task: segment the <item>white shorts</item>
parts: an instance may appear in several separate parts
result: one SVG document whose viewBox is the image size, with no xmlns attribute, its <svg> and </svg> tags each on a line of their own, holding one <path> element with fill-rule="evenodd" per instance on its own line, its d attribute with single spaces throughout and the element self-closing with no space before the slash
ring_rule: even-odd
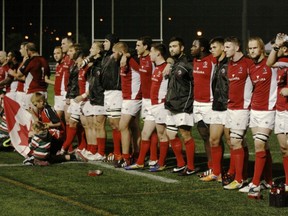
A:
<svg viewBox="0 0 288 216">
<path fill-rule="evenodd" d="M 194 124 L 193 113 L 190 114 L 186 113 L 179 113 L 175 114 L 167 110 L 167 114 L 166 123 L 167 126 L 174 126 L 178 127 L 184 125 L 190 126 L 194 126 Z"/>
<path fill-rule="evenodd" d="M 104 106 L 95 105 L 91 105 L 90 101 L 86 101 L 82 107 L 82 112 L 84 116 L 92 116 L 105 115 L 105 113 Z"/>
<path fill-rule="evenodd" d="M 195 124 L 196 123 L 202 120 L 207 124 L 210 124 L 210 119 L 208 114 L 212 111 L 212 103 L 203 103 L 197 102 L 196 104 L 194 100 L 193 110 L 194 120 Z"/>
<path fill-rule="evenodd" d="M 227 111 L 218 111 L 210 110 L 212 111 L 208 113 L 208 116 L 210 124 L 220 124 L 225 125 L 226 117 L 226 115 Z"/>
<path fill-rule="evenodd" d="M 54 109 L 57 111 L 64 111 L 64 107 L 66 104 L 66 100 L 65 96 L 59 95 L 61 96 L 54 96 Z"/>
<path fill-rule="evenodd" d="M 232 110 L 228 109 L 226 114 L 226 118 L 225 127 L 228 128 L 239 130 L 246 130 L 249 124 L 250 112 L 249 110 Z"/>
<path fill-rule="evenodd" d="M 152 105 L 152 106 L 148 108 L 148 112 L 146 116 L 145 121 L 153 121 L 157 124 L 165 124 L 166 122 L 167 115 L 167 111 L 164 106 L 164 103 L 162 103 L 160 104 Z"/>
<path fill-rule="evenodd" d="M 25 94 L 24 92 L 22 99 L 22 107 L 27 110 L 32 108 L 34 107 L 36 107 L 32 104 L 31 99 L 34 93 Z M 47 99 L 47 92 L 40 92 L 39 90 L 39 93 L 44 94 L 46 99 Z"/>
<path fill-rule="evenodd" d="M 285 111 L 276 111 L 275 121 L 275 125 L 274 132 L 276 134 L 285 133 L 283 134 L 288 134 L 288 112 L 287 110 Z"/>
<path fill-rule="evenodd" d="M 132 116 L 136 116 L 137 114 L 141 109 L 142 100 L 123 100 L 122 104 L 121 113 L 122 114 L 127 114 Z"/>
<path fill-rule="evenodd" d="M 81 103 L 77 103 L 73 100 L 75 99 L 70 99 L 70 105 L 68 107 L 67 112 L 71 114 L 71 115 L 75 115 L 80 117 L 81 113 L 82 115 L 81 110 L 81 104 L 83 103 L 79 102 Z"/>
<path fill-rule="evenodd" d="M 259 127 L 263 128 L 267 128 L 273 130 L 275 122 L 275 111 L 261 111 L 251 110 L 250 113 L 250 128 Z"/>
<path fill-rule="evenodd" d="M 120 118 L 121 114 L 122 100 L 123 102 L 122 95 L 122 91 L 116 90 L 110 90 L 104 92 L 104 107 L 106 114 L 109 118 Z"/>
<path fill-rule="evenodd" d="M 144 120 L 145 119 L 148 113 L 148 110 L 152 107 L 151 100 L 151 99 L 142 98 L 142 103 L 141 112 L 141 116 Z"/>
</svg>

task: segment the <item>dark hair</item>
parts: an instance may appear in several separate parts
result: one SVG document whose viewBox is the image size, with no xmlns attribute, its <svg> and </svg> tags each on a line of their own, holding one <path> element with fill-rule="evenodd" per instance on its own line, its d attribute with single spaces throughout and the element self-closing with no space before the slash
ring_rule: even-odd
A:
<svg viewBox="0 0 288 216">
<path fill-rule="evenodd" d="M 74 44 L 69 47 L 70 48 L 74 48 L 75 49 L 75 53 L 73 57 L 74 61 L 75 60 L 79 57 L 83 57 L 84 55 L 83 49 L 82 48 L 80 44 Z"/>
<path fill-rule="evenodd" d="M 136 40 L 141 41 L 142 41 L 142 42 L 144 46 L 147 45 L 147 49 L 145 50 L 150 50 L 151 49 L 152 39 L 150 36 L 143 36 L 141 37 Z"/>
<path fill-rule="evenodd" d="M 22 61 L 23 57 L 22 59 L 21 53 L 17 50 L 12 50 L 8 52 L 12 53 L 11 54 L 13 58 L 14 57 L 18 63 Z"/>
<path fill-rule="evenodd" d="M 113 47 L 113 45 L 119 42 L 119 37 L 114 34 L 107 34 L 105 37 L 105 39 L 109 40 L 111 44 L 111 47 Z"/>
<path fill-rule="evenodd" d="M 212 38 L 209 43 L 210 43 L 210 46 L 211 44 L 216 42 L 221 44 L 224 45 L 224 38 L 220 36 L 219 36 Z"/>
<path fill-rule="evenodd" d="M 169 43 L 170 45 L 171 42 L 178 41 L 180 46 L 184 46 L 184 40 L 182 38 L 174 36 L 175 37 L 170 38 Z"/>
<path fill-rule="evenodd" d="M 68 39 L 66 40 L 73 44 L 75 43 L 75 40 L 70 36 L 64 36 L 63 35 L 62 40 L 64 39 Z"/>
<path fill-rule="evenodd" d="M 204 37 L 200 38 L 198 38 L 194 40 L 199 42 L 200 49 L 202 47 L 204 48 L 203 52 L 205 53 L 209 53 L 210 47 L 209 40 L 206 38 L 202 38 Z"/>
<path fill-rule="evenodd" d="M 35 43 L 31 42 L 28 42 L 26 45 L 26 49 L 33 52 L 37 52 L 37 49 Z"/>
<path fill-rule="evenodd" d="M 165 58 L 165 57 L 167 54 L 167 50 L 165 45 L 160 43 L 154 43 L 150 46 L 152 47 L 156 50 L 158 50 L 164 58 Z"/>
<path fill-rule="evenodd" d="M 230 42 L 236 44 L 238 47 L 239 45 L 239 50 L 241 50 L 242 49 L 241 40 L 238 38 L 234 36 L 230 36 L 225 38 L 224 43 L 226 42 Z"/>
</svg>

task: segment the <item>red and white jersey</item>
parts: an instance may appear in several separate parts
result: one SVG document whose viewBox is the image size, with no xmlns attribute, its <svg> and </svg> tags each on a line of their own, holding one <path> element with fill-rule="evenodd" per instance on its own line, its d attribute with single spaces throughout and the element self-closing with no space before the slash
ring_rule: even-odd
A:
<svg viewBox="0 0 288 216">
<path fill-rule="evenodd" d="M 69 82 L 70 68 L 74 65 L 74 61 L 70 59 L 68 55 L 65 55 L 62 60 L 63 64 L 64 64 L 63 67 L 64 84 L 64 85 L 67 91 L 68 80 Z"/>
<path fill-rule="evenodd" d="M 87 77 L 86 74 L 89 68 L 87 64 L 86 67 L 80 69 L 78 75 L 78 81 L 79 91 L 79 95 L 83 94 L 87 91 L 88 87 Z"/>
<path fill-rule="evenodd" d="M 167 64 L 165 61 L 164 63 L 155 67 L 151 80 L 152 80 L 150 92 L 151 100 L 151 104 L 154 105 L 158 104 L 163 103 L 165 102 L 165 98 L 167 91 L 168 79 L 163 79 L 163 71 Z"/>
<path fill-rule="evenodd" d="M 122 95 L 124 100 L 140 100 L 142 99 L 141 88 L 140 76 L 139 69 L 139 65 L 137 61 L 133 58 L 130 58 L 126 66 L 120 68 L 121 84 L 122 91 Z"/>
<path fill-rule="evenodd" d="M 28 64 L 24 63 L 24 64 L 20 69 L 21 73 L 26 76 L 24 87 L 24 91 L 28 94 L 29 94 L 40 91 L 44 92 L 47 91 L 47 84 L 45 81 L 45 76 L 51 77 L 50 76 L 50 69 L 47 61 L 44 57 L 40 56 L 35 56 L 28 60 Z"/>
<path fill-rule="evenodd" d="M 228 65 L 228 72 L 227 74 L 229 81 L 228 106 L 229 109 L 234 110 L 245 109 L 249 109 L 250 107 L 251 100 L 253 87 L 252 82 L 249 75 L 249 70 L 253 62 L 252 60 L 248 58 L 243 56 L 241 59 L 236 62 L 230 61 Z"/>
<path fill-rule="evenodd" d="M 266 64 L 267 58 L 264 58 L 261 62 L 257 63 L 253 63 L 250 68 L 250 77 L 252 81 L 253 86 L 253 90 L 251 104 L 251 109 L 255 110 L 264 111 L 275 110 L 276 101 L 277 95 L 277 75 L 276 71 L 271 72 L 273 71 L 271 70 L 276 70 L 278 69 L 273 69 L 267 66 Z"/>
<path fill-rule="evenodd" d="M 288 98 L 287 96 L 285 97 L 281 95 L 280 96 L 280 91 L 284 88 L 288 88 L 288 57 L 284 57 L 279 59 L 278 59 L 277 63 L 281 63 L 281 67 L 277 69 L 277 80 L 278 86 L 277 91 L 277 95 L 276 110 L 279 111 L 283 111 L 288 110 Z"/>
<path fill-rule="evenodd" d="M 61 63 L 57 63 L 55 73 L 55 79 L 54 92 L 55 96 L 59 96 L 63 94 L 60 93 L 64 93 L 63 95 L 65 95 L 66 90 L 67 92 L 67 86 L 65 86 L 64 81 L 64 62 L 59 62 Z"/>
<path fill-rule="evenodd" d="M 213 101 L 212 87 L 212 80 L 213 72 L 215 65 L 216 60 L 211 54 L 201 59 L 198 59 L 194 58 L 193 64 L 193 68 L 194 88 L 194 102 L 208 103 Z"/>
<path fill-rule="evenodd" d="M 8 70 L 10 69 L 8 65 L 6 64 L 2 66 L 0 66 L 0 82 L 6 79 L 8 75 Z M 10 88 L 8 87 L 10 86 L 6 87 L 6 91 L 9 92 Z M 1 89 L 5 89 L 5 87 L 1 87 Z"/>
<path fill-rule="evenodd" d="M 151 61 L 150 55 L 148 55 L 140 57 L 139 71 L 140 73 L 141 85 L 142 97 L 146 99 L 149 99 L 150 97 L 151 79 L 153 70 L 153 65 Z"/>
</svg>

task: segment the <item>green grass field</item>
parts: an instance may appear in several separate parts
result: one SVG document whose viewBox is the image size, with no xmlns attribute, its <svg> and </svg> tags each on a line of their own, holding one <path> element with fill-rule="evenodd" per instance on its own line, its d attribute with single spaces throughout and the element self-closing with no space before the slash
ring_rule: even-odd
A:
<svg viewBox="0 0 288 216">
<path fill-rule="evenodd" d="M 84 163 L 80 162 L 55 164 L 48 167 L 22 166 L 23 157 L 12 151 L 0 151 L 0 207 L 2 216 L 25 216 L 29 215 L 38 216 L 47 215 L 52 216 L 109 215 L 137 215 L 141 216 L 160 215 L 170 216 L 181 215 L 266 215 L 288 215 L 288 208 L 281 208 L 269 207 L 269 200 L 268 191 L 263 191 L 264 200 L 251 200 L 247 198 L 247 194 L 243 194 L 236 191 L 224 191 L 220 183 L 212 182 L 207 183 L 201 182 L 197 176 L 181 177 L 170 172 L 176 161 L 170 149 L 167 161 L 168 169 L 159 173 L 151 173 L 146 169 L 142 171 L 128 171 L 114 168 L 111 164 L 102 162 Z M 274 175 L 275 180 L 283 178 L 282 159 L 277 141 L 274 135 L 270 139 L 273 162 Z M 203 169 L 206 167 L 203 144 L 196 131 L 192 130 L 196 143 L 196 155 L 195 164 Z M 251 178 L 253 169 L 254 151 L 250 132 L 247 136 L 250 154 L 249 169 Z M 94 177 L 88 176 L 88 170 L 101 169 L 104 175 Z M 228 165 L 228 159 L 225 153 L 224 167 Z M 111 149 L 112 145 L 110 139 L 106 149 Z"/>
</svg>

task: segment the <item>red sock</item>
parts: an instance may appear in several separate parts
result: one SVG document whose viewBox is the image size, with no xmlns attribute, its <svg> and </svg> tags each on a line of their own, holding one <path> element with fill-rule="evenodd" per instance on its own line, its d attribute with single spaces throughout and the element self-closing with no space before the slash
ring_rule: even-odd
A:
<svg viewBox="0 0 288 216">
<path fill-rule="evenodd" d="M 87 144 L 85 135 L 85 131 L 83 130 L 82 130 L 80 135 L 79 136 L 81 137 L 79 146 L 78 147 L 79 150 L 81 150 L 85 149 Z M 79 141 L 78 142 L 79 144 Z"/>
<path fill-rule="evenodd" d="M 89 150 L 93 155 L 97 153 L 98 147 L 98 145 L 92 144 L 88 144 L 89 148 Z"/>
<path fill-rule="evenodd" d="M 186 151 L 187 165 L 188 169 L 193 170 L 195 169 L 194 164 L 195 147 L 195 142 L 193 138 L 191 138 L 191 139 L 186 142 L 185 141 Z"/>
<path fill-rule="evenodd" d="M 222 146 L 220 145 L 216 147 L 211 147 L 211 154 L 213 166 L 213 174 L 218 176 L 219 175 L 221 174 L 221 170 L 222 154 Z"/>
<path fill-rule="evenodd" d="M 169 142 L 168 141 L 164 142 L 160 142 L 159 144 L 160 148 L 159 154 L 160 152 L 158 164 L 161 166 L 164 166 L 165 165 L 166 157 L 168 152 L 169 146 Z"/>
<path fill-rule="evenodd" d="M 264 180 L 270 185 L 272 185 L 273 180 L 272 175 L 272 159 L 271 155 L 270 150 L 266 150 L 266 160 L 263 172 L 264 176 Z"/>
<path fill-rule="evenodd" d="M 285 178 L 286 180 L 285 184 L 288 185 L 288 156 L 284 156 L 286 157 L 283 157 L 283 165 L 285 174 Z"/>
<path fill-rule="evenodd" d="M 182 144 L 181 140 L 177 137 L 176 138 L 170 141 L 171 142 L 171 146 L 174 153 L 176 157 L 177 162 L 177 166 L 180 167 L 185 166 L 185 162 L 182 154 Z"/>
<path fill-rule="evenodd" d="M 235 175 L 235 152 L 234 150 L 230 148 L 230 161 L 228 173 L 233 175 L 234 173 Z"/>
<path fill-rule="evenodd" d="M 68 127 L 66 133 L 67 131 L 67 134 L 65 142 L 63 144 L 62 149 L 67 150 L 72 143 L 75 137 L 77 132 L 77 128 L 74 128 Z"/>
<path fill-rule="evenodd" d="M 261 183 L 260 182 L 261 176 L 265 165 L 266 159 L 266 151 L 259 151 L 261 152 L 256 152 L 255 157 L 254 174 L 253 176 L 252 183 L 257 186 Z"/>
<path fill-rule="evenodd" d="M 113 129 L 112 132 L 113 139 L 114 149 L 114 155 L 121 155 L 121 132 L 119 130 L 115 129 Z"/>
<path fill-rule="evenodd" d="M 122 156 L 125 160 L 129 160 L 130 158 L 130 154 L 122 154 Z"/>
<path fill-rule="evenodd" d="M 147 153 L 149 150 L 151 143 L 151 141 L 150 140 L 146 141 L 142 140 L 140 146 L 140 152 L 136 163 L 139 165 L 143 165 L 145 160 L 145 157 Z"/>
<path fill-rule="evenodd" d="M 243 178 L 242 174 L 243 174 L 244 155 L 244 149 L 242 148 L 234 150 L 231 150 L 232 153 L 233 151 L 234 158 L 236 175 L 235 176 L 235 181 L 236 179 L 239 183 L 242 182 Z"/>
<path fill-rule="evenodd" d="M 243 170 L 242 177 L 243 175 L 243 180 L 247 180 L 248 176 L 248 170 L 249 154 L 249 150 L 247 146 L 245 146 L 244 148 L 243 146 L 244 152 L 244 159 Z"/>
<path fill-rule="evenodd" d="M 151 138 L 150 153 L 150 160 L 154 161 L 158 160 L 158 152 L 157 154 L 158 148 L 158 137 L 157 132 L 154 131 L 152 134 L 150 140 Z"/>
<path fill-rule="evenodd" d="M 98 153 L 102 156 L 106 155 L 105 154 L 106 140 L 106 138 L 97 138 L 98 149 Z"/>
<path fill-rule="evenodd" d="M 208 169 L 212 169 L 213 167 L 213 165 L 212 160 L 208 160 L 207 164 L 208 168 Z"/>
</svg>

